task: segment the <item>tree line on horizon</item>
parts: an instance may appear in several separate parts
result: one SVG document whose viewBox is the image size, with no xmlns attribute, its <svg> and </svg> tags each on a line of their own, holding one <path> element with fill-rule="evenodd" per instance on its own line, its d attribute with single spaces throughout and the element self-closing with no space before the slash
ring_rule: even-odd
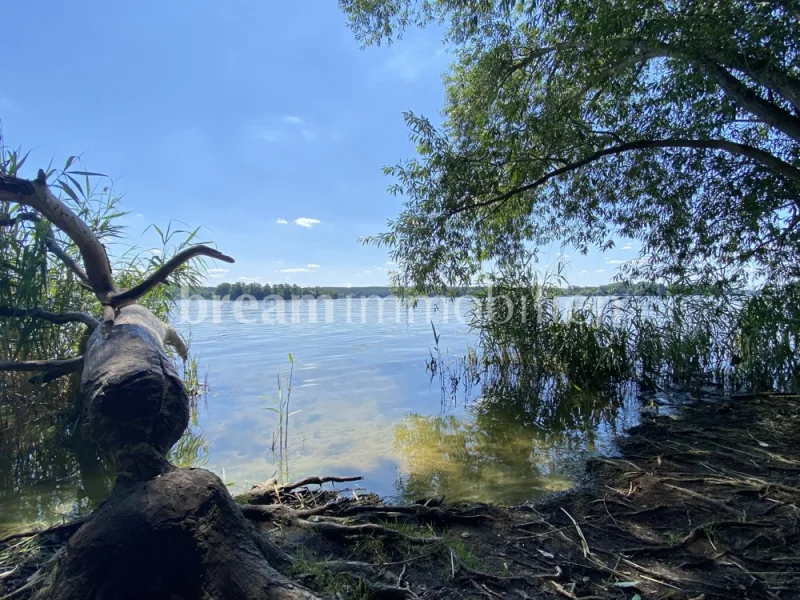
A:
<svg viewBox="0 0 800 600">
<path fill-rule="evenodd" d="M 198 295 L 206 299 L 223 298 L 228 297 L 232 301 L 244 296 L 250 296 L 258 300 L 277 296 L 286 300 L 311 297 L 316 299 L 321 297 L 335 299 L 344 298 L 389 297 L 403 291 L 387 286 L 300 286 L 296 284 L 280 283 L 276 284 L 264 283 L 224 282 L 214 286 L 206 286 L 193 289 L 191 295 Z M 573 286 L 553 287 L 550 291 L 554 296 L 663 296 L 669 293 L 669 288 L 662 284 L 640 283 L 612 283 L 598 286 Z M 450 289 L 450 295 L 456 297 L 484 295 L 489 288 L 483 286 L 471 286 Z"/>
</svg>

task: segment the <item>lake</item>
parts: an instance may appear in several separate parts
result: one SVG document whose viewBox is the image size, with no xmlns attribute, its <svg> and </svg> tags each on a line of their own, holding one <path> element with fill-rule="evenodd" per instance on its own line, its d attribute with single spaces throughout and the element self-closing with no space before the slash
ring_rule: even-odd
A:
<svg viewBox="0 0 800 600">
<path fill-rule="evenodd" d="M 632 396 L 613 406 L 569 405 L 564 427 L 543 427 L 531 411 L 480 403 L 480 384 L 453 393 L 426 369 L 437 335 L 439 360 L 454 361 L 475 341 L 465 318 L 470 300 L 429 299 L 412 310 L 391 299 L 242 303 L 186 302 L 175 311 L 176 326 L 190 341 L 190 348 L 208 382 L 207 394 L 199 400 L 191 431 L 175 460 L 206 467 L 219 475 L 236 492 L 274 476 L 294 479 L 309 475 L 362 475 L 361 488 L 403 501 L 445 495 L 451 501 L 466 500 L 518 504 L 569 486 L 583 473 L 583 459 L 593 452 L 613 452 L 612 437 L 639 421 L 638 405 Z M 109 481 L 95 482 L 79 477 L 79 461 L 57 435 L 33 429 L 15 448 L 21 456 L 0 461 L 0 531 L 20 530 L 37 523 L 50 523 L 90 508 L 102 499 Z M 291 372 L 291 389 L 286 450 L 281 452 L 276 442 L 279 383 L 285 397 Z"/>
</svg>

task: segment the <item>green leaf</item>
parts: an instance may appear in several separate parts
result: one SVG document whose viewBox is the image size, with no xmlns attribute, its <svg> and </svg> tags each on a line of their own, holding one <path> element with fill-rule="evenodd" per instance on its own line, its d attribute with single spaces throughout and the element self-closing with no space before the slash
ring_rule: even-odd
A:
<svg viewBox="0 0 800 600">
<path fill-rule="evenodd" d="M 75 170 L 77 171 L 70 171 L 69 173 L 71 174 L 87 176 L 106 177 L 108 176 L 106 175 L 101 173 L 86 171 L 81 171 Z"/>
<path fill-rule="evenodd" d="M 292 365 L 294 364 L 294 359 L 292 353 L 289 353 L 288 356 L 291 366 Z"/>
<path fill-rule="evenodd" d="M 76 193 L 72 189 L 69 185 L 62 181 L 58 181 L 58 185 L 72 200 L 78 204 L 80 204 L 80 201 Z"/>
</svg>

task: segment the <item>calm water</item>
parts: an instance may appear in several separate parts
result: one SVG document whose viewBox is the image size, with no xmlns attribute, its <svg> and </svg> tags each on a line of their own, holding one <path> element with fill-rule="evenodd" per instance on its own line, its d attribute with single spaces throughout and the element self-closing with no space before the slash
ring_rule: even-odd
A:
<svg viewBox="0 0 800 600">
<path fill-rule="evenodd" d="M 582 472 L 586 453 L 611 450 L 612 435 L 635 423 L 639 415 L 632 400 L 613 407 L 576 404 L 544 419 L 524 408 L 499 410 L 492 405 L 465 402 L 465 397 L 480 398 L 480 386 L 459 395 L 459 402 L 443 401 L 439 379 L 432 380 L 425 368 L 434 344 L 433 321 L 442 356 L 456 359 L 474 339 L 463 319 L 455 317 L 453 304 L 443 299 L 413 310 L 373 299 L 364 306 L 358 301 L 332 300 L 328 314 L 320 306 L 314 319 L 305 303 L 288 303 L 281 308 L 264 302 L 239 309 L 218 303 L 206 306 L 206 318 L 199 322 L 198 306 L 185 306 L 182 315 L 176 313 L 179 328 L 191 341 L 191 349 L 208 377 L 208 394 L 200 401 L 191 435 L 184 439 L 176 461 L 201 465 L 215 472 L 236 491 L 276 475 L 294 479 L 308 475 L 363 475 L 363 487 L 383 495 L 411 499 L 445 494 L 451 500 L 477 500 L 519 504 L 545 492 L 567 488 Z M 79 475 L 80 462 L 51 429 L 29 434 L 15 446 L 17 455 L 0 461 L 0 531 L 29 527 L 31 523 L 57 521 L 65 515 L 89 508 L 103 496 L 109 477 Z M 274 452 L 273 436 L 279 422 L 275 411 L 279 377 L 285 391 L 290 369 L 289 352 L 294 359 L 290 411 L 300 411 L 289 418 L 288 453 Z"/>
</svg>

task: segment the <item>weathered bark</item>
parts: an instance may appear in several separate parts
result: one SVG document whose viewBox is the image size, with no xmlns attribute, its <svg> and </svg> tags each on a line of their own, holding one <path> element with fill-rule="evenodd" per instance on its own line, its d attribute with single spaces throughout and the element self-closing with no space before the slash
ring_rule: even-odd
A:
<svg viewBox="0 0 800 600">
<path fill-rule="evenodd" d="M 317 598 L 312 593 L 294 584 L 270 565 L 286 566 L 291 559 L 257 531 L 243 516 L 220 479 L 211 473 L 201 469 L 174 469 L 155 479 L 119 483 L 108 499 L 71 538 L 48 587 L 41 595 L 54 600 L 89 599 L 106 600 L 162 599 L 166 600 L 212 598 L 216 600 L 292 600 Z"/>
<path fill-rule="evenodd" d="M 85 433 L 105 451 L 115 455 L 124 449 L 149 447 L 162 456 L 179 440 L 189 421 L 189 397 L 173 363 L 164 350 L 164 341 L 171 332 L 169 327 L 142 306 L 133 305 L 121 308 L 109 336 L 104 336 L 102 324 L 96 328 L 87 345 L 82 373 L 79 400 Z"/>
</svg>

